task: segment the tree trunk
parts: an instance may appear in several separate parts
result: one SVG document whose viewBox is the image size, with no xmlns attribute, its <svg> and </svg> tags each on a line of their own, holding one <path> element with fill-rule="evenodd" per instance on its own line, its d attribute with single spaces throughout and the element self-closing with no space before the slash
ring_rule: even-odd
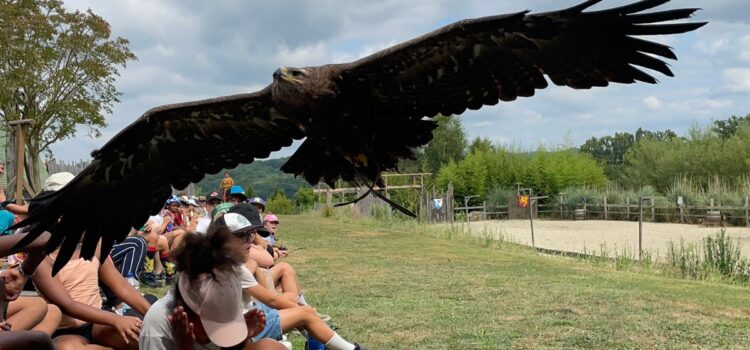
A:
<svg viewBox="0 0 750 350">
<path fill-rule="evenodd" d="M 36 195 L 41 189 L 41 177 L 39 164 L 40 160 L 40 154 L 39 147 L 38 143 L 33 140 L 29 139 L 27 143 L 27 154 L 26 156 L 27 160 L 25 168 L 27 176 L 26 177 L 29 182 L 29 186 L 33 193 L 29 193 L 32 197 Z"/>
</svg>

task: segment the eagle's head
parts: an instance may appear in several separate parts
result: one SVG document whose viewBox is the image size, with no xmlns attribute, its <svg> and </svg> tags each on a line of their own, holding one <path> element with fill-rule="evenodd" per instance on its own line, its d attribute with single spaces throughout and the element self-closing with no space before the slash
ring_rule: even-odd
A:
<svg viewBox="0 0 750 350">
<path fill-rule="evenodd" d="M 279 67 L 273 74 L 273 78 L 275 82 L 286 82 L 296 84 L 303 84 L 303 80 L 308 74 L 307 70 L 291 67 Z"/>
</svg>

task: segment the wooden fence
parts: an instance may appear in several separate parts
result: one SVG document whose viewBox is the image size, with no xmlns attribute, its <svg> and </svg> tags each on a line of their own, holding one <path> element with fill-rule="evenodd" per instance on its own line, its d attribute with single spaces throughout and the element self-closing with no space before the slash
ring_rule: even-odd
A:
<svg viewBox="0 0 750 350">
<path fill-rule="evenodd" d="M 750 197 L 745 197 L 743 206 L 723 206 L 715 205 L 712 198 L 709 205 L 688 205 L 687 203 L 670 205 L 657 205 L 654 197 L 645 197 L 642 206 L 644 219 L 653 222 L 664 222 L 702 224 L 726 224 L 750 227 Z M 638 198 L 631 200 L 627 198 L 625 204 L 608 204 L 605 198 L 601 204 L 582 203 L 578 204 L 552 203 L 539 204 L 538 207 L 533 208 L 534 217 L 568 220 L 579 219 L 618 220 L 633 221 L 638 220 L 639 212 Z M 468 213 L 473 220 L 500 219 L 517 219 L 528 218 L 528 209 L 521 209 L 512 199 L 508 205 L 489 205 L 485 202 L 481 205 L 454 208 L 454 215 L 463 217 Z M 579 218 L 575 217 L 578 210 Z"/>
</svg>

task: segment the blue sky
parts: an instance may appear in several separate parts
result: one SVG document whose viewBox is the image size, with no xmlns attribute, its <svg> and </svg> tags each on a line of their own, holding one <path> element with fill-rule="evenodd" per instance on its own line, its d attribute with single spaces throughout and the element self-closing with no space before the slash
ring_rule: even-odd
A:
<svg viewBox="0 0 750 350">
<path fill-rule="evenodd" d="M 69 161 L 89 158 L 90 153 L 148 109 L 159 105 L 257 90 L 271 82 L 271 74 L 279 66 L 308 66 L 351 61 L 460 19 L 527 10 L 542 12 L 569 7 L 583 0 L 488 1 L 484 0 L 343 1 L 325 0 L 316 1 L 168 0 L 145 1 L 129 0 L 106 1 L 86 0 L 67 0 L 64 5 L 70 9 L 91 9 L 109 21 L 114 35 L 129 38 L 131 50 L 140 58 L 122 70 L 117 85 L 123 96 L 111 115 L 107 115 L 108 126 L 97 139 L 88 138 L 84 129 L 74 138 L 52 146 L 56 158 Z M 541 143 L 550 146 L 565 144 L 579 145 L 591 137 L 644 128 L 652 130 L 671 129 L 682 135 L 693 124 L 705 125 L 714 120 L 750 113 L 750 16 L 750 3 L 746 0 L 674 0 L 662 8 L 702 7 L 693 20 L 711 22 L 707 26 L 687 35 L 655 39 L 674 47 L 680 61 L 670 62 L 675 78 L 659 76 L 660 85 L 621 85 L 583 91 L 554 87 L 539 91 L 534 97 L 463 113 L 462 121 L 470 137 L 483 136 L 497 143 L 533 148 Z M 617 6 L 633 1 L 605 0 L 594 9 Z M 291 154 L 292 148 L 271 155 L 277 157 Z"/>
</svg>

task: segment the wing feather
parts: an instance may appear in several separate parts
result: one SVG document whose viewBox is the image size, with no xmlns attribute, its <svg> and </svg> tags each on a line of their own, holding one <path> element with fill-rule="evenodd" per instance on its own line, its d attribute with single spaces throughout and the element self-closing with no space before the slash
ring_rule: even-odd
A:
<svg viewBox="0 0 750 350">
<path fill-rule="evenodd" d="M 259 92 L 158 107 L 150 110 L 92 154 L 94 158 L 91 164 L 62 189 L 52 194 L 31 200 L 31 215 L 17 226 L 31 225 L 28 243 L 44 231 L 52 232 L 48 250 L 60 249 L 52 273 L 57 273 L 73 254 L 78 243 L 82 241 L 81 256 L 88 259 L 92 257 L 101 239 L 100 257 L 103 261 L 114 243 L 123 239 L 132 227 L 139 227 L 162 207 L 173 188 L 185 188 L 189 183 L 198 181 L 207 173 L 213 173 L 264 157 L 303 136 L 291 121 L 273 111 L 269 87 Z"/>
<path fill-rule="evenodd" d="M 670 0 L 645 0 L 619 7 L 597 11 L 583 12 L 600 1 L 592 0 L 562 11 L 533 14 L 524 12 L 459 21 L 422 36 L 342 66 L 342 84 L 351 96 L 384 114 L 406 117 L 431 117 L 438 113 L 459 114 L 466 109 L 476 109 L 502 101 L 512 101 L 519 97 L 533 96 L 535 90 L 547 87 L 546 77 L 555 84 L 581 89 L 604 86 L 613 82 L 629 84 L 636 82 L 657 83 L 656 79 L 645 70 L 652 70 L 673 77 L 670 67 L 660 58 L 677 59 L 668 46 L 632 36 L 668 35 L 688 32 L 701 27 L 706 23 L 662 23 L 690 17 L 698 9 L 680 9 L 641 13 L 664 4 Z"/>
</svg>

